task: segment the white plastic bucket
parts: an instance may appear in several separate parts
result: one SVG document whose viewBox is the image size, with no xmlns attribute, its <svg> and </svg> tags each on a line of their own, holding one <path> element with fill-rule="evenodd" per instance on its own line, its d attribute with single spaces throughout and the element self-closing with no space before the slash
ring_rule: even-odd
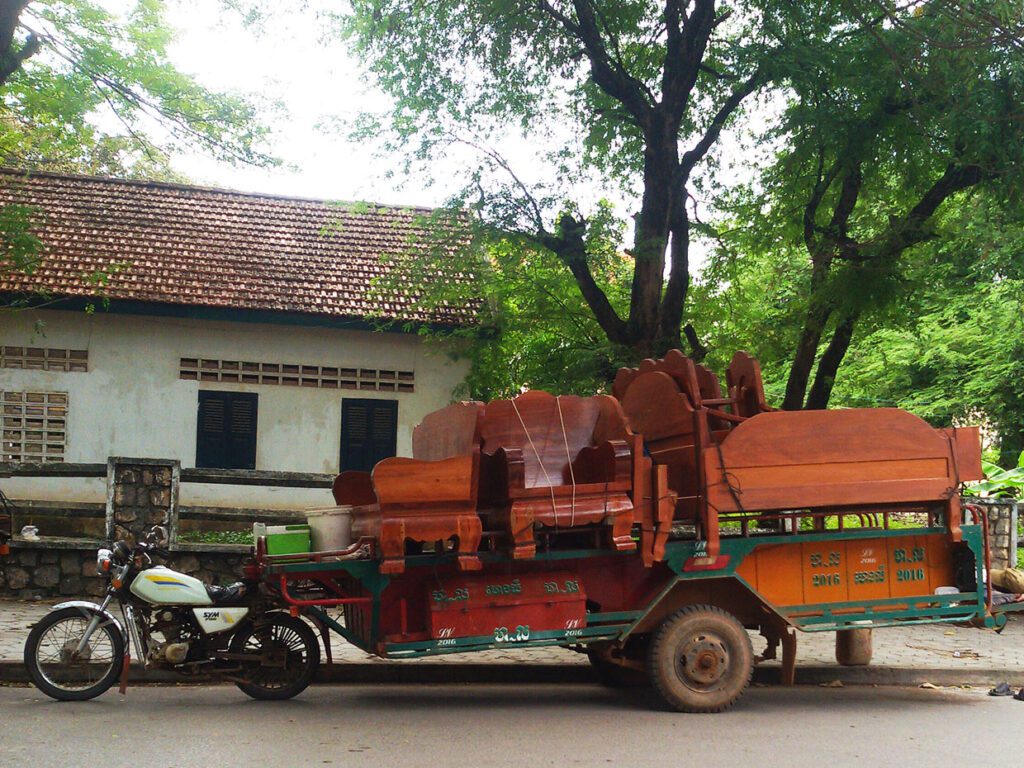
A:
<svg viewBox="0 0 1024 768">
<path fill-rule="evenodd" d="M 318 552 L 327 552 L 347 549 L 352 544 L 352 521 L 351 514 L 353 507 L 347 505 L 330 507 L 307 509 L 305 512 L 310 529 L 312 550 Z"/>
</svg>

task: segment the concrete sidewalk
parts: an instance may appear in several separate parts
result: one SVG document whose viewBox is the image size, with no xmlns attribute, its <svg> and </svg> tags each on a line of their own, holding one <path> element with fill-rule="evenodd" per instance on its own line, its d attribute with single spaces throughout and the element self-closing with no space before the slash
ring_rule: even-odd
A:
<svg viewBox="0 0 1024 768">
<path fill-rule="evenodd" d="M 942 685 L 966 685 L 984 686 L 1006 681 L 1015 687 L 1024 685 L 1024 616 L 1011 614 L 1006 628 L 1000 635 L 992 631 L 944 624 L 918 625 L 881 629 L 874 632 L 874 654 L 871 666 L 855 668 L 837 666 L 834 654 L 834 633 L 798 633 L 797 682 L 822 683 L 838 680 L 851 684 Z M 586 656 L 562 648 L 508 649 L 401 660 L 382 659 L 363 652 L 334 634 L 332 640 L 333 666 L 323 665 L 320 680 L 332 682 L 579 682 L 593 679 Z M 0 683 L 26 680 L 22 662 L 22 649 L 30 626 L 48 611 L 53 602 L 0 601 Z M 776 682 L 779 676 L 779 662 L 773 661 L 757 666 L 755 681 Z M 146 679 L 163 682 L 177 678 L 147 672 Z M 755 654 L 764 649 L 763 638 L 753 636 Z"/>
</svg>

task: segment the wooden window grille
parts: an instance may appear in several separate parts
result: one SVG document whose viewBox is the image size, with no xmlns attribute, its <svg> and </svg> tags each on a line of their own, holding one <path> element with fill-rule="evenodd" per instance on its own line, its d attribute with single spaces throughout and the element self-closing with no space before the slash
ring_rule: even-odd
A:
<svg viewBox="0 0 1024 768">
<path fill-rule="evenodd" d="M 180 358 L 180 379 L 193 381 L 288 386 L 330 389 L 411 393 L 415 391 L 415 372 L 392 369 L 373 369 L 333 366 L 222 360 L 199 358 Z"/>
<path fill-rule="evenodd" d="M 68 394 L 64 392 L 33 392 L 5 391 L 0 394 L 0 402 L 2 426 L 2 441 L 0 445 L 0 460 L 15 462 L 63 462 L 66 444 L 66 428 L 69 400 Z"/>
<path fill-rule="evenodd" d="M 0 367 L 4 368 L 72 372 L 88 372 L 88 350 L 40 347 L 0 346 Z"/>
<path fill-rule="evenodd" d="M 255 469 L 257 440 L 258 406 L 258 396 L 254 393 L 229 392 L 200 390 L 198 400 L 196 467 L 235 469 Z"/>
<path fill-rule="evenodd" d="M 340 461 L 340 471 L 371 471 L 378 461 L 396 455 L 398 415 L 398 400 L 342 398 L 342 409 Z"/>
</svg>

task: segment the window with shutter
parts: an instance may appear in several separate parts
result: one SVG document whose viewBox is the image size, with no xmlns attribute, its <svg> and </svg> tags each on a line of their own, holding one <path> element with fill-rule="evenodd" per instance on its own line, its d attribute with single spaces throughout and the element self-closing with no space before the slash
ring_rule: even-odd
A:
<svg viewBox="0 0 1024 768">
<path fill-rule="evenodd" d="M 396 455 L 398 402 L 393 400 L 362 399 L 344 398 L 342 404 L 340 471 L 362 471 L 369 472 L 378 461 Z"/>
<path fill-rule="evenodd" d="M 251 393 L 200 391 L 198 403 L 196 467 L 232 469 L 255 469 L 258 405 L 258 395 Z"/>
</svg>

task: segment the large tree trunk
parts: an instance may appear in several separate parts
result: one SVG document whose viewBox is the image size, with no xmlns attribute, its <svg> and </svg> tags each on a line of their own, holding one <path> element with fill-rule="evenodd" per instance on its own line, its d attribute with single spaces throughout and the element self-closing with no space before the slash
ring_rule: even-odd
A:
<svg viewBox="0 0 1024 768">
<path fill-rule="evenodd" d="M 813 299 L 807 314 L 790 371 L 784 399 L 782 405 L 782 410 L 800 410 L 803 406 L 808 383 L 822 335 L 832 311 L 829 303 L 822 299 Z"/>
<path fill-rule="evenodd" d="M 40 40 L 33 35 L 29 35 L 25 43 L 17 46 L 14 39 L 22 12 L 31 0 L 0 0 L 0 85 L 2 85 L 21 67 L 24 62 L 39 50 Z"/>
<path fill-rule="evenodd" d="M 641 210 L 637 218 L 633 250 L 634 268 L 629 319 L 629 331 L 636 345 L 642 345 L 646 353 L 654 353 L 658 344 L 658 336 L 661 329 L 660 310 L 664 280 L 666 251 L 669 243 L 669 228 L 679 161 L 675 129 L 668 121 L 656 120 L 655 126 L 647 137 L 644 166 L 644 191 Z"/>
<path fill-rule="evenodd" d="M 669 227 L 671 237 L 669 251 L 670 264 L 668 281 L 661 302 L 659 336 L 661 340 L 662 353 L 672 348 L 681 348 L 680 330 L 682 325 L 683 310 L 690 282 L 689 267 L 689 248 L 690 228 L 685 206 L 686 194 L 681 184 L 676 190 L 672 202 Z M 693 338 L 688 337 L 691 343 L 691 352 L 695 352 L 703 346 L 693 343 Z"/>
<path fill-rule="evenodd" d="M 827 408 L 834 384 L 838 369 L 850 345 L 858 315 L 852 314 L 843 318 L 838 324 L 833 333 L 831 341 L 820 359 L 814 380 L 805 406 L 806 410 L 818 410 Z"/>
</svg>

